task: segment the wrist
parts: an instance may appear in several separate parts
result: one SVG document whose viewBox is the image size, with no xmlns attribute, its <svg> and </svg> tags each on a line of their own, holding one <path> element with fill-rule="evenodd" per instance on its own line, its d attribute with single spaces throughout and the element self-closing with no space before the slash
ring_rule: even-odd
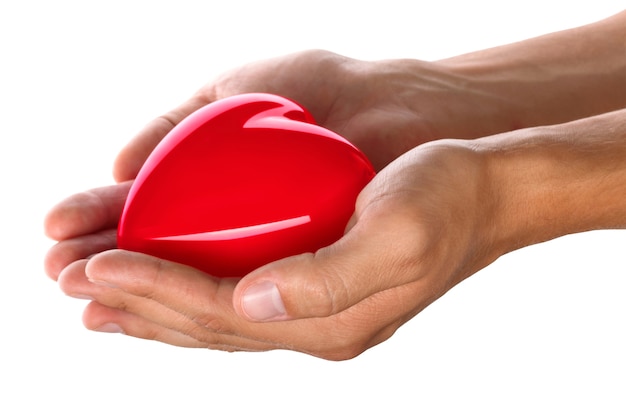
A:
<svg viewBox="0 0 626 417">
<path fill-rule="evenodd" d="M 373 71 L 366 74 L 369 83 L 378 76 L 402 86 L 401 98 L 407 105 L 420 125 L 422 134 L 427 140 L 452 138 L 457 139 L 474 139 L 519 128 L 511 119 L 511 115 L 517 113 L 519 105 L 505 94 L 494 89 L 489 80 L 478 77 L 450 63 L 431 62 L 409 59 L 374 62 Z M 389 93 L 388 85 L 380 84 L 386 86 L 380 91 L 383 96 Z M 372 72 L 376 75 L 372 79 Z"/>
<path fill-rule="evenodd" d="M 475 146 L 484 154 L 493 197 L 497 204 L 494 228 L 497 237 L 494 241 L 501 254 L 523 247 L 573 233 L 602 229 L 626 228 L 626 141 L 626 109 L 559 125 L 531 128 L 477 140 Z"/>
<path fill-rule="evenodd" d="M 626 24 L 626 11 L 602 21 L 542 36 L 442 60 L 437 63 L 460 77 L 467 79 L 483 94 L 499 102 L 498 117 L 507 123 L 509 128 L 502 131 L 535 126 L 561 123 L 611 111 L 626 107 Z"/>
</svg>

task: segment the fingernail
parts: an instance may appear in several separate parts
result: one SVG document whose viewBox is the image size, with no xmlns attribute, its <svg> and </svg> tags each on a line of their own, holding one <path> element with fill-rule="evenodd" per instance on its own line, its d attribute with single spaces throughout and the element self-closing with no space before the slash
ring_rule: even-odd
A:
<svg viewBox="0 0 626 417">
<path fill-rule="evenodd" d="M 246 290 L 242 297 L 242 307 L 248 317 L 253 320 L 260 321 L 266 321 L 278 318 L 285 315 L 286 311 L 280 294 L 276 285 L 270 281 L 266 281 L 253 285 Z"/>
<path fill-rule="evenodd" d="M 124 332 L 122 328 L 118 325 L 114 323 L 106 323 L 93 330 L 100 332 L 111 333 L 119 333 L 124 334 Z"/>
</svg>

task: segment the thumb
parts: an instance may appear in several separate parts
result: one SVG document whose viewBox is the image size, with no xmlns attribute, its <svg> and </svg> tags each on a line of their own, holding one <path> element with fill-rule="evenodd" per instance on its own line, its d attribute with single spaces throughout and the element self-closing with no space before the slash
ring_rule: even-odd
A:
<svg viewBox="0 0 626 417">
<path fill-rule="evenodd" d="M 286 258 L 266 265 L 254 271 L 239 282 L 233 295 L 234 307 L 238 314 L 251 321 L 273 321 L 317 317 L 326 317 L 340 312 L 379 292 L 410 282 L 418 276 L 416 271 L 419 241 L 419 236 L 404 224 L 398 224 L 396 217 L 377 218 L 375 224 L 360 219 L 344 237 L 334 244 L 315 252 Z"/>
</svg>

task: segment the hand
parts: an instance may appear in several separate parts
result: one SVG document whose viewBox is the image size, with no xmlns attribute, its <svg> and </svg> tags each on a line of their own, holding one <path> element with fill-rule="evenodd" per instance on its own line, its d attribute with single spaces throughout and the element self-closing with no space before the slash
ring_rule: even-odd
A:
<svg viewBox="0 0 626 417">
<path fill-rule="evenodd" d="M 159 340 L 173 345 L 231 350 L 291 349 L 330 359 L 347 359 L 390 337 L 396 329 L 457 283 L 497 257 L 492 244 L 492 232 L 496 218 L 493 212 L 482 157 L 463 141 L 441 141 L 422 146 L 404 155 L 386 168 L 365 188 L 358 200 L 355 214 L 344 237 L 336 243 L 315 253 L 291 257 L 262 267 L 240 281 L 215 279 L 194 269 L 141 254 L 117 250 L 107 251 L 91 258 L 74 262 L 61 273 L 58 284 L 68 295 L 95 300 L 85 310 L 84 321 L 87 328 L 106 331 L 118 330 L 135 337 Z M 104 211 L 90 211 L 92 224 L 104 224 L 116 217 Z M 108 201 L 110 187 L 92 191 L 100 200 Z"/>
<path fill-rule="evenodd" d="M 252 63 L 227 72 L 202 88 L 184 104 L 153 121 L 128 144 L 115 162 L 114 176 L 118 182 L 133 179 L 146 157 L 167 132 L 193 111 L 213 101 L 236 94 L 255 92 L 268 92 L 291 98 L 309 110 L 319 124 L 343 136 L 365 152 L 375 167 L 380 169 L 409 149 L 428 141 L 441 138 L 472 138 L 510 129 L 509 121 L 494 117 L 503 104 L 503 99 L 487 93 L 467 76 L 455 73 L 453 65 L 413 60 L 359 61 L 325 51 L 312 50 Z"/>
</svg>

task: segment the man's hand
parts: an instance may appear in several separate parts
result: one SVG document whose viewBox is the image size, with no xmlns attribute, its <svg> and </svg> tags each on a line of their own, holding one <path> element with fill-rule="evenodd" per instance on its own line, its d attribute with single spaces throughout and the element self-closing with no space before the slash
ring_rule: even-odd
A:
<svg viewBox="0 0 626 417">
<path fill-rule="evenodd" d="M 388 338 L 404 323 L 456 284 L 497 257 L 491 243 L 495 215 L 481 156 L 462 141 L 442 141 L 420 147 L 406 154 L 387 167 L 365 188 L 358 200 L 355 214 L 344 237 L 334 244 L 319 251 L 283 259 L 260 268 L 239 281 L 213 278 L 194 269 L 141 254 L 117 250 L 106 251 L 87 260 L 78 260 L 63 270 L 59 278 L 60 287 L 69 295 L 94 300 L 85 311 L 84 320 L 88 328 L 107 331 L 114 329 L 136 337 L 154 339 L 176 345 L 231 350 L 291 349 L 330 359 L 347 359 Z M 94 195 L 103 196 L 84 203 L 98 204 L 110 189 L 93 190 Z M 105 223 L 106 214 L 102 212 L 99 223 Z M 85 206 L 85 212 L 97 212 Z"/>
</svg>

